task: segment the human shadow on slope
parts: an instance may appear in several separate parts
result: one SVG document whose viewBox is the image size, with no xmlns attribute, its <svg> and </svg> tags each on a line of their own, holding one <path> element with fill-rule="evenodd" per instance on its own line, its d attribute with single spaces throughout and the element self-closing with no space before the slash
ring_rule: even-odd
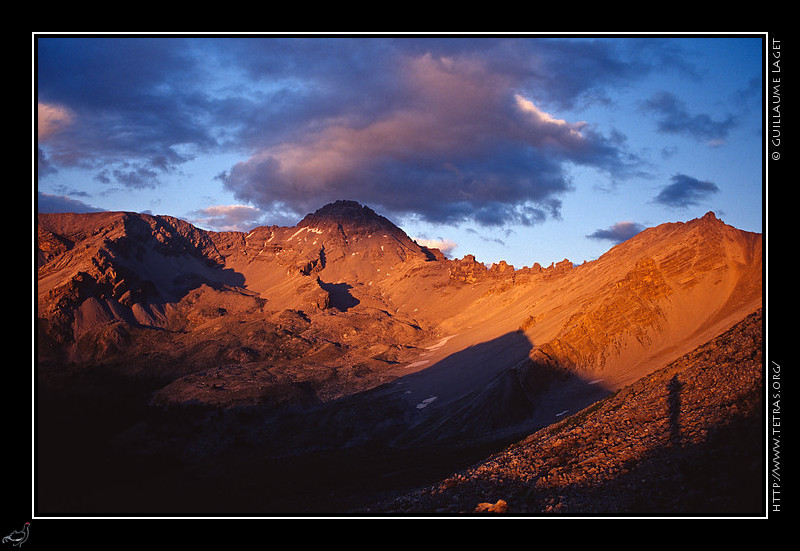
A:
<svg viewBox="0 0 800 551">
<path fill-rule="evenodd" d="M 529 494 L 533 501 L 519 504 L 520 508 L 537 512 L 543 510 L 542 503 L 559 502 L 559 512 L 574 514 L 615 514 L 635 516 L 733 516 L 764 515 L 766 505 L 764 479 L 765 457 L 763 401 L 758 378 L 751 388 L 736 396 L 729 395 L 737 407 L 727 408 L 712 420 L 679 419 L 681 395 L 687 385 L 675 375 L 664 386 L 660 384 L 639 392 L 639 396 L 651 393 L 651 401 L 637 404 L 637 415 L 652 409 L 652 419 L 635 428 L 641 436 L 617 442 L 615 451 L 611 451 L 603 434 L 591 429 L 582 434 L 579 442 L 564 431 L 555 434 L 564 438 L 569 455 L 555 465 L 564 468 L 563 482 L 553 484 L 536 494 Z M 592 473 L 575 469 L 570 459 L 579 455 L 598 458 L 598 463 L 591 465 Z M 602 425 L 604 430 L 623 431 L 625 418 L 606 415 Z M 666 408 L 661 399 L 663 386 L 668 390 Z M 590 417 L 595 413 L 589 410 L 582 417 Z M 608 412 L 619 406 L 611 403 Z"/>
<path fill-rule="evenodd" d="M 680 392 L 683 385 L 676 374 L 672 377 L 667 385 L 668 393 L 669 418 L 670 436 L 670 442 L 674 445 L 680 445 L 681 441 L 680 413 L 681 403 L 681 399 Z"/>
</svg>

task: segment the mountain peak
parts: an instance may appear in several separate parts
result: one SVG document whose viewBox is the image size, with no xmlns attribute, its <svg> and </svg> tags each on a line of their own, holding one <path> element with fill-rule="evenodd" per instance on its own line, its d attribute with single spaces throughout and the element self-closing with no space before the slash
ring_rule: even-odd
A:
<svg viewBox="0 0 800 551">
<path fill-rule="evenodd" d="M 303 220 L 314 219 L 329 219 L 334 220 L 369 219 L 379 217 L 374 211 L 365 205 L 363 206 L 358 202 L 350 200 L 337 200 L 321 207 L 312 213 L 307 215 Z"/>
<path fill-rule="evenodd" d="M 396 225 L 367 206 L 351 200 L 337 200 L 318 209 L 314 212 L 308 214 L 298 223 L 298 227 L 324 227 L 334 225 L 338 225 L 344 228 L 372 230 L 389 230 L 393 232 L 402 231 Z"/>
<path fill-rule="evenodd" d="M 320 214 L 353 213 L 368 212 L 374 214 L 374 211 L 365 205 L 363 206 L 356 201 L 350 200 L 337 200 L 321 207 L 315 211 L 315 214 Z"/>
</svg>

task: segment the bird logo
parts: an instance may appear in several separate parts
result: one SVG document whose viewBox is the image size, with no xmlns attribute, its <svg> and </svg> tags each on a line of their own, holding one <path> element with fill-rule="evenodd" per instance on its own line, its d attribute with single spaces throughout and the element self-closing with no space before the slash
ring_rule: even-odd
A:
<svg viewBox="0 0 800 551">
<path fill-rule="evenodd" d="M 14 546 L 20 547 L 27 539 L 29 534 L 29 529 L 30 523 L 26 522 L 22 530 L 20 531 L 14 531 L 10 534 L 4 537 L 2 540 L 3 543 L 10 543 Z"/>
</svg>

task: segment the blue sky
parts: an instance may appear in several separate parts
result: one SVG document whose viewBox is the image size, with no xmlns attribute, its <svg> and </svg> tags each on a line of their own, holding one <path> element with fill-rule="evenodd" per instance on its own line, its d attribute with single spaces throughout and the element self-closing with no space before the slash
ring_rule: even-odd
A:
<svg viewBox="0 0 800 551">
<path fill-rule="evenodd" d="M 416 239 L 440 245 L 452 258 L 472 254 L 487 265 L 504 259 L 515 266 L 595 259 L 619 241 L 651 225 L 692 219 L 711 211 L 727 223 L 748 231 L 762 232 L 763 39 L 761 35 L 500 36 L 478 35 L 180 36 L 35 36 L 36 208 L 40 211 L 126 210 L 176 216 L 208 230 L 248 230 L 259 225 L 294 225 L 307 213 L 337 199 L 357 200 L 391 219 Z"/>
</svg>

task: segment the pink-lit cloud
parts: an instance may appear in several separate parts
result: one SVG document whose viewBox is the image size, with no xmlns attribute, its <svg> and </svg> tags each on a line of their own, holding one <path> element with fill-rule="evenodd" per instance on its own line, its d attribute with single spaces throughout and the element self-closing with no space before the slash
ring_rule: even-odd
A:
<svg viewBox="0 0 800 551">
<path fill-rule="evenodd" d="M 43 103 L 37 103 L 37 136 L 38 140 L 46 140 L 53 135 L 71 124 L 74 119 L 73 113 L 65 107 Z"/>
<path fill-rule="evenodd" d="M 444 238 L 429 239 L 423 238 L 415 238 L 415 241 L 421 246 L 429 248 L 434 248 L 440 250 L 443 254 L 448 255 L 452 253 L 458 246 L 456 242 L 450 239 Z"/>
</svg>

